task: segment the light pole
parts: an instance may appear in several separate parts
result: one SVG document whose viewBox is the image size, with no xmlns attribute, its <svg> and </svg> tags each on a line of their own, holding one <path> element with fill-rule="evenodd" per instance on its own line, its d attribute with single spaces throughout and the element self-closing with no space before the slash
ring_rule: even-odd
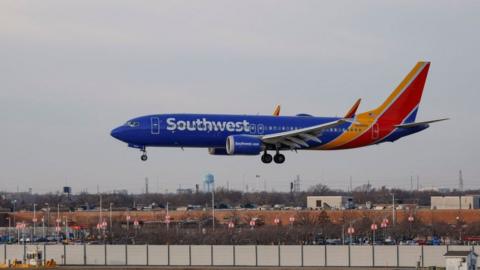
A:
<svg viewBox="0 0 480 270">
<path fill-rule="evenodd" d="M 109 205 L 110 206 L 109 221 L 110 225 L 109 223 L 109 229 L 110 239 L 113 240 L 112 224 L 112 207 L 113 203 L 111 201 Z"/>
<path fill-rule="evenodd" d="M 463 245 L 462 236 L 462 222 L 460 216 L 456 216 L 457 225 L 456 226 L 458 227 L 459 231 L 459 241 L 461 241 Z"/>
<path fill-rule="evenodd" d="M 375 245 L 375 233 L 378 228 L 377 224 L 376 223 L 372 223 L 374 224 L 371 224 L 372 236 L 372 245 Z"/>
<path fill-rule="evenodd" d="M 293 216 L 289 217 L 290 228 L 291 227 L 292 229 L 295 221 L 295 218 L 296 217 Z"/>
<path fill-rule="evenodd" d="M 38 204 L 34 203 L 33 206 L 33 221 L 32 219 L 33 223 L 33 234 L 32 241 L 36 236 L 36 225 L 37 221 L 36 214 L 36 205 Z"/>
<path fill-rule="evenodd" d="M 57 243 L 59 243 L 60 239 L 59 240 L 60 236 L 60 225 L 61 221 L 59 213 L 60 213 L 59 206 L 61 205 L 57 203 L 57 214 L 56 225 L 57 239 Z"/>
<path fill-rule="evenodd" d="M 355 232 L 355 230 L 353 226 L 352 225 L 351 223 L 349 227 L 348 226 L 347 232 L 349 235 L 349 245 L 353 244 L 352 243 L 352 236 Z"/>
<path fill-rule="evenodd" d="M 11 241 L 11 218 L 9 217 L 5 218 L 8 219 L 9 224 L 8 227 L 8 243 L 12 242 Z"/>
<path fill-rule="evenodd" d="M 129 231 L 129 225 L 131 217 L 129 213 L 128 208 L 127 208 L 126 225 L 126 243 L 128 243 Z"/>
<path fill-rule="evenodd" d="M 414 218 L 411 214 L 408 218 L 409 224 L 410 237 L 413 238 L 412 235 L 412 224 L 414 220 Z"/>
<path fill-rule="evenodd" d="M 21 224 L 17 223 L 16 225 L 17 233 L 17 244 L 21 243 L 20 242 L 20 230 Z"/>
<path fill-rule="evenodd" d="M 381 225 L 380 225 L 383 230 L 383 241 L 385 241 L 386 237 L 386 232 L 388 225 L 388 219 L 386 218 L 384 218 L 381 223 Z"/>
<path fill-rule="evenodd" d="M 49 225 L 50 218 L 50 210 L 49 203 L 45 203 L 45 205 L 47 208 L 47 227 L 46 225 L 47 229 L 47 233 L 48 235 L 48 231 L 50 224 Z"/>
<path fill-rule="evenodd" d="M 395 195 L 392 191 L 391 195 L 392 193 L 392 223 L 395 227 L 396 221 L 396 216 L 395 201 Z"/>
<path fill-rule="evenodd" d="M 69 238 L 68 233 L 68 216 L 64 216 L 65 219 L 64 223 L 65 221 L 65 239 L 68 243 Z"/>
<path fill-rule="evenodd" d="M 101 225 L 102 221 L 102 196 L 103 195 L 99 194 L 99 222 Z"/>
<path fill-rule="evenodd" d="M 215 200 L 214 196 L 215 192 L 214 193 L 215 188 L 215 184 L 213 182 L 212 184 L 212 231 L 215 231 Z"/>
<path fill-rule="evenodd" d="M 17 200 L 12 200 L 13 208 L 13 216 L 14 214 L 13 219 L 13 223 L 16 224 L 16 204 Z"/>
<path fill-rule="evenodd" d="M 169 230 L 169 225 L 170 221 L 169 218 L 170 220 L 169 211 L 169 203 L 167 200 L 166 205 L 166 217 L 165 217 L 167 224 L 166 223 L 167 233 Z"/>
<path fill-rule="evenodd" d="M 45 219 L 43 215 L 41 220 L 42 222 L 42 237 L 44 238 L 46 237 L 45 232 Z"/>
</svg>

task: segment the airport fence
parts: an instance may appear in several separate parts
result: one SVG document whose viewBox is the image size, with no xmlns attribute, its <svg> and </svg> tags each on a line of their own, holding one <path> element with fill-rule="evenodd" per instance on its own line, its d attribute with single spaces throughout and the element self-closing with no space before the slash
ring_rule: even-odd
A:
<svg viewBox="0 0 480 270">
<path fill-rule="evenodd" d="M 480 255 L 480 246 L 372 246 L 340 245 L 336 246 L 310 245 L 173 245 L 96 245 L 80 244 L 78 245 L 0 245 L 0 262 L 7 263 L 16 259 L 24 259 L 28 251 L 42 251 L 44 261 L 54 259 L 59 265 L 66 265 L 147 266 L 300 266 L 370 267 L 428 267 L 432 266 L 445 267 L 445 262 L 443 255 L 449 250 L 473 250 Z"/>
</svg>

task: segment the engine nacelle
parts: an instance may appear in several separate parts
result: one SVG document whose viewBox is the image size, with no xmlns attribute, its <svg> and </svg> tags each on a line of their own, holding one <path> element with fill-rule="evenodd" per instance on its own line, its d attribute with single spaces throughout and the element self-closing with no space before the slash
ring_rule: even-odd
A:
<svg viewBox="0 0 480 270">
<path fill-rule="evenodd" d="M 258 155 L 263 150 L 263 146 L 262 142 L 259 138 L 251 136 L 245 135 L 232 135 L 227 137 L 226 144 L 226 153 L 229 155 Z"/>
<path fill-rule="evenodd" d="M 228 153 L 227 153 L 225 148 L 208 148 L 208 151 L 210 155 L 228 155 Z"/>
</svg>

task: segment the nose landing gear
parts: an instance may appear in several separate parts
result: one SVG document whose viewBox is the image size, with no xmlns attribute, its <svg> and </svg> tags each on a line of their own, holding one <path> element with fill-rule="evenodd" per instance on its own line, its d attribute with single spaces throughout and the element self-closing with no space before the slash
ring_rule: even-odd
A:
<svg viewBox="0 0 480 270">
<path fill-rule="evenodd" d="M 146 161 L 148 158 L 147 154 L 146 153 L 146 148 L 144 147 L 142 147 L 141 150 L 143 154 L 141 155 L 141 159 L 142 161 Z"/>
</svg>

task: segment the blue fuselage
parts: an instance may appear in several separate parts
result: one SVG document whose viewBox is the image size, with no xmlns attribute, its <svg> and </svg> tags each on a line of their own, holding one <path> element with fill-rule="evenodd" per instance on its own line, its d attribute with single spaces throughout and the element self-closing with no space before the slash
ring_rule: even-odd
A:
<svg viewBox="0 0 480 270">
<path fill-rule="evenodd" d="M 144 116 L 132 119 L 125 124 L 116 128 L 111 132 L 112 136 L 128 144 L 132 147 L 140 148 L 149 146 L 164 147 L 192 147 L 221 148 L 225 147 L 227 137 L 231 135 L 246 135 L 259 136 L 295 130 L 322 124 L 340 119 L 335 117 L 292 116 L 236 115 L 194 114 L 160 114 Z M 309 146 L 302 149 L 317 148 L 322 145 L 326 144 L 348 130 L 350 123 L 345 123 L 334 128 L 328 129 L 317 136 L 321 142 L 309 142 Z M 390 137 L 397 139 L 403 136 L 411 134 L 415 130 L 410 130 L 406 133 L 399 131 L 393 132 Z"/>
</svg>

